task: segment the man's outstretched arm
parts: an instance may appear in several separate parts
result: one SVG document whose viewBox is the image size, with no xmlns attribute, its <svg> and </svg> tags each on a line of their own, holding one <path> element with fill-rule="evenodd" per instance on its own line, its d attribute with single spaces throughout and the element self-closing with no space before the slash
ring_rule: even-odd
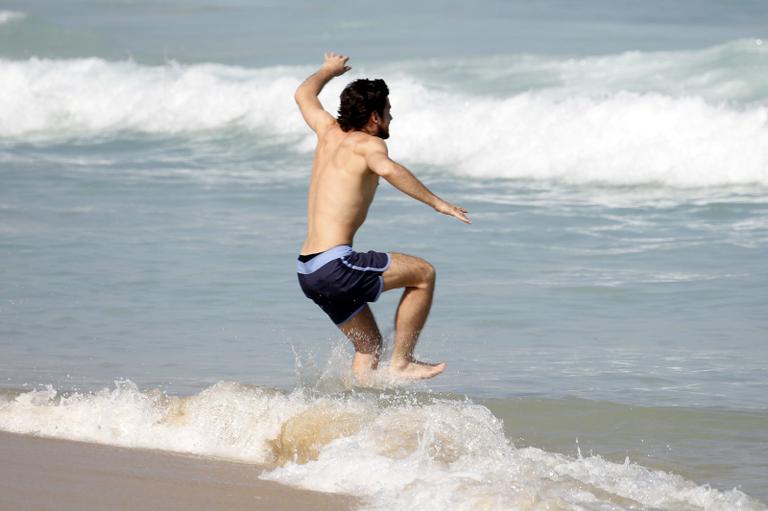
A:
<svg viewBox="0 0 768 511">
<path fill-rule="evenodd" d="M 322 131 L 336 120 L 331 114 L 324 110 L 318 98 L 319 93 L 330 80 L 347 72 L 351 67 L 347 65 L 348 57 L 331 53 L 325 53 L 324 62 L 320 69 L 305 80 L 296 90 L 294 97 L 307 124 L 316 132 Z"/>
<path fill-rule="evenodd" d="M 467 217 L 468 210 L 452 204 L 442 199 L 433 193 L 422 183 L 405 167 L 389 158 L 386 144 L 381 140 L 371 140 L 366 150 L 366 161 L 369 168 L 375 173 L 383 177 L 391 184 L 404 193 L 430 206 L 439 212 L 456 218 L 461 221 L 470 224 L 471 220 Z"/>
</svg>

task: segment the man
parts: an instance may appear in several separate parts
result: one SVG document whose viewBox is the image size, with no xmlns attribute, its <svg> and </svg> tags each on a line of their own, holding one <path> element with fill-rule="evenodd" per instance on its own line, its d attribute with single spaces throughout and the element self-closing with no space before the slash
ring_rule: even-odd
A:
<svg viewBox="0 0 768 511">
<path fill-rule="evenodd" d="M 430 309 L 435 283 L 435 269 L 425 260 L 404 254 L 375 252 L 359 253 L 352 250 L 353 237 L 364 221 L 381 177 L 401 191 L 443 213 L 468 223 L 467 210 L 444 201 L 429 190 L 407 169 L 389 158 L 384 139 L 388 138 L 391 117 L 387 86 L 383 80 L 356 80 L 342 91 L 338 120 L 324 110 L 317 96 L 330 80 L 350 70 L 347 56 L 327 53 L 321 68 L 305 80 L 296 90 L 295 99 L 307 124 L 317 135 L 317 144 L 308 193 L 308 216 L 307 235 L 297 263 L 299 283 L 305 294 L 319 305 L 354 344 L 353 372 L 361 383 L 367 382 L 369 371 L 377 368 L 383 339 L 367 303 L 376 301 L 382 291 L 398 288 L 405 288 L 395 316 L 395 338 L 390 370 L 395 378 L 420 379 L 433 377 L 445 370 L 445 365 L 421 362 L 413 359 L 413 351 Z"/>
</svg>

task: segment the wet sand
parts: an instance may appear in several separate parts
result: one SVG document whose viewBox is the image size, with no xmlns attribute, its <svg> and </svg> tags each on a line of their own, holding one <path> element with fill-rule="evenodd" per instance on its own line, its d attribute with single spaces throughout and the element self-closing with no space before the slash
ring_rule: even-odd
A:
<svg viewBox="0 0 768 511">
<path fill-rule="evenodd" d="M 258 476 L 265 467 L 151 450 L 132 449 L 0 432 L 0 511 L 78 511 L 161 510 L 165 511 L 226 510 L 329 510 L 338 511 L 355 509 L 357 501 L 350 496 L 315 492 L 291 488 L 274 482 L 258 480 Z"/>
</svg>

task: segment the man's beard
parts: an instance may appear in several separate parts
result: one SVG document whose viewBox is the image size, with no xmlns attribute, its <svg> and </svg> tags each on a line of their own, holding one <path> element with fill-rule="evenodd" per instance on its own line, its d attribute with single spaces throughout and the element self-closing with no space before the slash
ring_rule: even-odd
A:
<svg viewBox="0 0 768 511">
<path fill-rule="evenodd" d="M 376 135 L 376 136 L 384 140 L 388 139 L 390 135 L 389 130 L 388 128 L 384 128 L 380 126 Z"/>
</svg>

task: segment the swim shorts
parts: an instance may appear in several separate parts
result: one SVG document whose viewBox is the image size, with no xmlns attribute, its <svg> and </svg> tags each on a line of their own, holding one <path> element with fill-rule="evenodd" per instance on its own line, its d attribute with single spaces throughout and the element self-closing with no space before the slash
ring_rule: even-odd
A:
<svg viewBox="0 0 768 511">
<path fill-rule="evenodd" d="M 384 284 L 382 274 L 391 264 L 390 254 L 372 251 L 355 253 L 349 245 L 339 245 L 316 255 L 307 261 L 297 260 L 297 270 L 299 283 L 305 295 L 316 303 L 331 319 L 336 325 L 340 325 L 353 317 L 369 302 L 375 302 L 380 296 Z"/>
</svg>

